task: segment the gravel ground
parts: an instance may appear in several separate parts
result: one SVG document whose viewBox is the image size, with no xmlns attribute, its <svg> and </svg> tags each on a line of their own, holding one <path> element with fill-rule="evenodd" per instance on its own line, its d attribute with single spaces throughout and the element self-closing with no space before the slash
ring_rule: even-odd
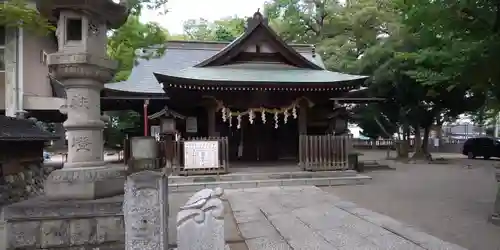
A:
<svg viewBox="0 0 500 250">
<path fill-rule="evenodd" d="M 395 170 L 390 170 L 367 172 L 374 179 L 365 185 L 353 186 L 325 187 L 324 190 L 331 192 L 342 198 L 356 203 L 361 206 L 389 216 L 417 227 L 428 233 L 444 240 L 458 244 L 471 250 L 500 250 L 500 227 L 488 223 L 488 218 L 492 211 L 497 188 L 494 176 L 494 165 L 499 165 L 500 161 L 493 161 L 456 159 L 454 164 L 394 164 Z"/>
</svg>

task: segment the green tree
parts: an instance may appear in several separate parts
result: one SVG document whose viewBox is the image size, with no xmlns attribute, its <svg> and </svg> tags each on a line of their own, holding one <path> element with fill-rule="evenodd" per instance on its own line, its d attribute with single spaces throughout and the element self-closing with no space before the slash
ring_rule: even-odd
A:
<svg viewBox="0 0 500 250">
<path fill-rule="evenodd" d="M 49 32 L 55 30 L 55 28 L 46 18 L 42 17 L 36 9 L 28 5 L 28 2 L 25 0 L 11 0 L 9 1 L 5 1 L 0 4 L 0 25 L 11 27 L 16 27 L 20 26 L 28 29 L 29 30 L 44 34 Z"/>
<path fill-rule="evenodd" d="M 243 19 L 236 16 L 232 17 L 228 17 L 217 20 L 213 22 L 210 22 L 204 19 L 190 19 L 184 22 L 183 27 L 184 34 L 187 40 L 208 41 L 232 41 L 244 32 L 245 24 L 244 19 Z"/>
<path fill-rule="evenodd" d="M 493 45 L 487 34 L 492 34 L 489 28 L 479 27 L 480 23 L 479 18 L 470 17 L 488 13 L 487 17 L 496 16 L 494 10 L 499 9 L 488 3 L 480 7 L 471 2 L 464 6 L 453 2 L 424 0 L 396 1 L 352 0 L 343 5 L 327 0 L 308 1 L 294 0 L 290 1 L 272 0 L 266 6 L 266 12 L 281 35 L 290 42 L 301 42 L 316 43 L 328 69 L 350 73 L 370 75 L 369 86 L 374 95 L 386 96 L 389 102 L 396 105 L 363 105 L 357 112 L 365 117 L 359 121 L 372 136 L 383 134 L 382 127 L 395 127 L 390 124 L 404 127 L 406 136 L 411 130 L 418 139 L 422 128 L 425 132 L 423 136 L 424 140 L 418 148 L 416 156 L 429 156 L 427 148 L 427 135 L 432 125 L 456 118 L 459 114 L 477 109 L 484 103 L 484 90 L 491 85 L 500 74 L 492 75 L 491 70 L 483 75 L 485 80 L 472 81 L 470 73 L 472 69 L 485 69 L 485 58 L 491 58 Z M 386 117 L 398 117 L 395 121 Z M 377 120 L 376 124 L 379 128 L 369 120 Z M 396 108 L 397 113 L 389 109 Z M 463 13 L 470 13 L 475 11 L 475 15 Z"/>
<path fill-rule="evenodd" d="M 46 33 L 55 29 L 54 25 L 45 17 L 41 16 L 37 10 L 28 4 L 33 1 L 27 0 L 9 0 L 7 1 L 3 1 L 0 5 L 0 25 L 9 26 L 21 26 L 33 31 L 40 33 Z M 150 9 L 159 10 L 163 13 L 167 13 L 165 7 L 168 0 L 120 0 L 120 2 L 128 6 L 132 15 L 139 15 L 143 9 Z"/>
<path fill-rule="evenodd" d="M 130 10 L 131 15 L 138 16 L 142 13 L 142 10 L 147 9 L 159 11 L 159 14 L 166 14 L 167 10 L 166 5 L 167 7 L 168 0 L 120 0 L 120 2 L 125 3 L 128 7 Z"/>
<path fill-rule="evenodd" d="M 233 17 L 229 17 L 214 21 L 215 28 L 213 32 L 213 36 L 214 40 L 219 41 L 232 41 L 245 32 L 245 20 L 236 16 Z"/>
<path fill-rule="evenodd" d="M 139 57 L 148 59 L 155 56 L 159 56 L 163 55 L 168 35 L 166 30 L 164 29 L 156 23 L 141 23 L 138 16 L 130 16 L 127 20 L 127 22 L 119 28 L 111 32 L 111 34 L 108 38 L 108 56 L 112 59 L 118 61 L 119 67 L 114 81 L 122 81 L 127 79 L 133 67 L 136 63 L 137 55 L 137 50 L 142 49 Z M 147 49 L 154 47 L 154 49 Z"/>
<path fill-rule="evenodd" d="M 189 19 L 183 23 L 183 31 L 185 35 L 187 35 L 188 39 L 191 40 L 204 41 L 208 40 L 212 40 L 212 30 L 211 25 L 207 20 L 203 19 Z"/>
<path fill-rule="evenodd" d="M 322 40 L 327 30 L 335 33 L 336 29 L 333 25 L 339 10 L 340 6 L 338 2 L 333 0 L 317 0 L 313 1 L 297 0 L 272 0 L 265 3 L 264 13 L 270 20 L 271 25 L 276 29 L 284 40 L 295 43 L 316 43 Z"/>
<path fill-rule="evenodd" d="M 112 31 L 108 39 L 108 44 L 107 51 L 110 58 L 118 62 L 118 68 L 115 76 L 114 81 L 122 81 L 127 80 L 138 59 L 148 59 L 164 55 L 166 42 L 168 36 L 167 31 L 155 23 L 141 23 L 138 16 L 130 15 L 127 22 L 119 28 Z M 131 110 L 121 111 L 107 112 L 111 118 L 111 122 L 105 130 L 106 140 L 109 145 L 116 145 L 122 143 L 124 136 L 124 132 L 133 128 L 140 128 L 140 116 L 137 112 Z M 139 49 L 141 53 L 137 53 Z"/>
<path fill-rule="evenodd" d="M 117 29 L 111 31 L 108 38 L 107 51 L 109 57 L 118 62 L 118 67 L 114 82 L 127 80 L 138 59 L 149 59 L 155 57 L 162 56 L 165 51 L 165 47 L 168 36 L 168 32 L 158 24 L 153 22 L 147 23 L 140 23 L 139 16 L 144 8 L 157 10 L 161 11 L 167 2 L 166 0 L 129 0 L 128 5 L 131 9 L 131 13 L 124 25 Z M 128 110 L 123 111 L 115 111 L 107 112 L 111 119 L 104 132 L 107 145 L 111 146 L 122 145 L 126 131 L 136 129 L 141 127 L 141 116 L 136 111 Z"/>
</svg>

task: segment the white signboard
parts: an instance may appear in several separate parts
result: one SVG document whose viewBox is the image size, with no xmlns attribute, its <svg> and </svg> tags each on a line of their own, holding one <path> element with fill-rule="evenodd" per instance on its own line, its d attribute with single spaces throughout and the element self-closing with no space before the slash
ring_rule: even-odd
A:
<svg viewBox="0 0 500 250">
<path fill-rule="evenodd" d="M 150 132 L 151 136 L 156 138 L 157 140 L 159 139 L 159 135 L 161 130 L 160 131 L 160 126 L 151 126 L 150 128 Z"/>
<path fill-rule="evenodd" d="M 186 132 L 189 133 L 197 133 L 197 118 L 195 117 L 187 117 L 186 120 Z"/>
<path fill-rule="evenodd" d="M 184 144 L 184 169 L 194 169 L 198 168 L 202 169 L 213 168 L 219 168 L 219 145 L 218 141 L 185 141 Z"/>
</svg>

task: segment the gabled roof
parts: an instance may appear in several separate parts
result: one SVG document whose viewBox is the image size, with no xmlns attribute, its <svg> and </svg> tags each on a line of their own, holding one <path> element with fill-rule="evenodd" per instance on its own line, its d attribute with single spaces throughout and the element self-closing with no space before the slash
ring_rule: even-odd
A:
<svg viewBox="0 0 500 250">
<path fill-rule="evenodd" d="M 192 67 L 213 56 L 230 43 L 226 42 L 187 41 L 169 41 L 166 46 L 167 48 L 163 56 L 156 58 L 148 59 L 139 59 L 137 65 L 133 68 L 128 80 L 120 82 L 105 84 L 105 88 L 109 90 L 121 91 L 139 94 L 162 94 L 166 93 L 156 79 L 153 73 L 163 74 L 168 75 Z M 296 51 L 302 56 L 315 64 L 319 67 L 324 68 L 324 64 L 320 55 L 316 53 L 311 49 L 311 45 L 301 44 L 291 44 L 290 47 Z"/>
<path fill-rule="evenodd" d="M 269 26 L 266 19 L 258 11 L 253 17 L 248 19 L 246 31 L 231 43 L 208 42 L 195 42 L 179 41 L 173 43 L 182 47 L 173 47 L 169 44 L 163 57 L 140 62 L 138 66 L 134 68 L 129 79 L 125 82 L 106 84 L 105 88 L 109 90 L 132 92 L 137 94 L 148 95 L 162 93 L 168 88 L 179 88 L 204 90 L 206 88 L 218 90 L 217 85 L 230 86 L 221 90 L 237 90 L 241 87 L 250 87 L 251 91 L 262 88 L 293 88 L 285 90 L 300 91 L 345 91 L 362 85 L 367 77 L 363 76 L 345 74 L 326 70 L 319 56 L 311 45 L 306 46 L 308 51 L 304 52 L 304 46 L 287 45 Z"/>
<path fill-rule="evenodd" d="M 264 42 L 272 44 L 280 55 L 290 64 L 300 68 L 305 68 L 319 70 L 324 70 L 324 68 L 317 65 L 304 57 L 291 47 L 284 42 L 269 26 L 267 20 L 260 12 L 256 12 L 253 17 L 248 19 L 246 31 L 232 42 L 213 56 L 194 66 L 195 67 L 220 66 L 225 65 L 238 55 L 244 49 L 251 43 L 260 42 Z"/>
</svg>

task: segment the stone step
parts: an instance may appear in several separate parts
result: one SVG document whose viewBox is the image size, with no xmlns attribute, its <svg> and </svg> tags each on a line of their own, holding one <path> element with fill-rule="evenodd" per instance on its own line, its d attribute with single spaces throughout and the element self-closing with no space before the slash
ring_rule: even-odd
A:
<svg viewBox="0 0 500 250">
<path fill-rule="evenodd" d="M 227 181 L 204 182 L 182 183 L 169 183 L 169 192 L 191 192 L 198 191 L 204 188 L 208 188 L 212 189 L 218 187 L 226 189 L 253 188 L 259 187 L 282 186 L 330 186 L 353 185 L 363 184 L 373 178 L 363 175 L 356 175 L 354 176 L 332 177 L 306 178 L 274 179 L 260 180 Z"/>
<path fill-rule="evenodd" d="M 168 180 L 170 184 L 193 183 L 198 183 L 217 182 L 240 181 L 274 180 L 295 179 L 327 178 L 340 177 L 353 177 L 357 175 L 357 172 L 353 170 L 348 170 L 344 171 L 329 171 L 307 172 L 303 171 L 289 172 L 256 172 L 250 173 L 246 172 L 225 174 L 223 175 L 185 176 L 169 176 Z"/>
</svg>

